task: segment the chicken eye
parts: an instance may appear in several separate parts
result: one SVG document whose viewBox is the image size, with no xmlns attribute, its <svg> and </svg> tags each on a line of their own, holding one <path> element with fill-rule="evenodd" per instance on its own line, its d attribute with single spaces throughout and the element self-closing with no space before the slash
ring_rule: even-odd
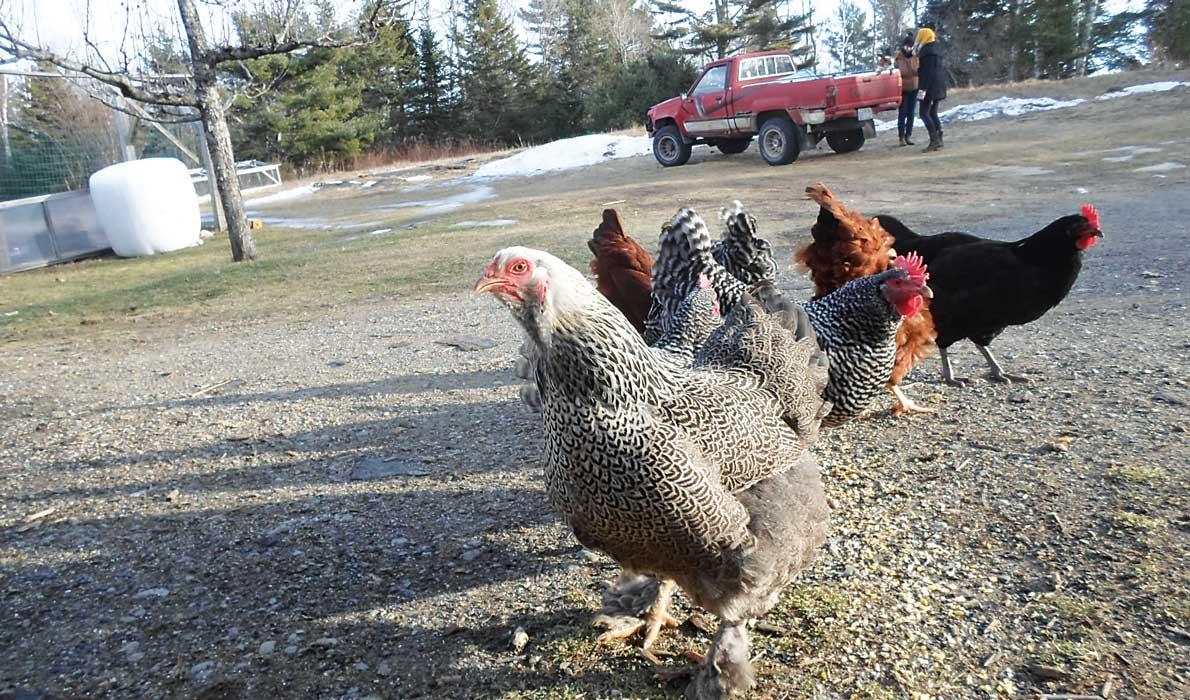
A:
<svg viewBox="0 0 1190 700">
<path fill-rule="evenodd" d="M 524 261 L 517 261 L 510 266 L 510 271 L 515 274 L 522 274 L 528 270 L 528 264 Z"/>
</svg>

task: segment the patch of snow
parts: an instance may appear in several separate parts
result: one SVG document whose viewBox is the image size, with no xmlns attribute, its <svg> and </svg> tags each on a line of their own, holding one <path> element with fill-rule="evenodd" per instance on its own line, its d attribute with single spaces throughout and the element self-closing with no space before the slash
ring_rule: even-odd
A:
<svg viewBox="0 0 1190 700">
<path fill-rule="evenodd" d="M 432 175 L 417 175 L 413 176 L 401 177 L 400 179 L 406 182 L 423 182 L 428 181 L 433 179 Z"/>
<path fill-rule="evenodd" d="M 1063 101 L 1048 97 L 1033 97 L 1027 98 L 1001 97 L 995 99 L 961 105 L 939 113 L 939 119 L 945 124 L 956 122 L 970 122 L 979 121 L 1000 116 L 1015 117 L 1031 112 L 1052 110 L 1073 107 L 1086 101 L 1082 99 L 1076 99 Z M 877 132 L 896 129 L 896 119 L 876 122 Z M 924 128 L 924 124 L 918 116 L 914 123 Z"/>
<path fill-rule="evenodd" d="M 1112 152 L 1125 151 L 1124 155 L 1103 157 L 1103 160 L 1109 162 L 1124 162 L 1132 160 L 1135 156 L 1160 152 L 1164 149 L 1151 147 L 1135 146 L 1125 146 L 1105 152 Z"/>
<path fill-rule="evenodd" d="M 1023 176 L 1039 176 L 1053 173 L 1053 171 L 1044 168 L 1033 166 L 989 166 L 978 171 L 994 175 L 1001 175 L 1014 177 Z"/>
<path fill-rule="evenodd" d="M 371 231 L 365 234 L 369 236 L 382 235 L 390 232 L 394 229 L 388 228 L 384 228 Z"/>
<path fill-rule="evenodd" d="M 307 185 L 285 190 L 261 197 L 250 199 L 244 202 L 245 206 L 256 206 L 285 201 L 310 195 L 315 194 L 318 188 L 314 185 Z"/>
<path fill-rule="evenodd" d="M 484 201 L 494 198 L 495 194 L 492 188 L 487 186 L 479 186 L 465 192 L 434 200 L 421 200 L 387 205 L 383 208 L 392 209 L 417 208 L 424 208 L 426 214 L 437 214 L 452 211 L 465 205 Z"/>
<path fill-rule="evenodd" d="M 1095 98 L 1098 100 L 1109 100 L 1133 95 L 1163 92 L 1169 91 L 1181 86 L 1190 86 L 1190 82 L 1176 81 L 1161 81 L 1158 82 L 1136 85 L 1110 91 Z"/>
<path fill-rule="evenodd" d="M 450 225 L 449 229 L 481 228 L 482 227 L 500 227 L 511 226 L 519 223 L 518 220 L 506 219 L 494 219 L 496 220 L 478 221 L 470 221 L 472 220 L 463 221 Z"/>
<path fill-rule="evenodd" d="M 1134 169 L 1134 172 L 1161 172 L 1184 169 L 1188 166 L 1181 163 L 1173 162 L 1165 162 L 1157 164 Z"/>
<path fill-rule="evenodd" d="M 1083 187 L 1077 187 L 1075 191 L 1079 194 L 1089 194 L 1090 191 L 1087 188 Z"/>
<path fill-rule="evenodd" d="M 377 184 L 377 180 L 368 180 L 361 184 L 361 189 L 367 189 Z"/>
<path fill-rule="evenodd" d="M 473 176 L 482 178 L 493 177 L 524 176 L 546 172 L 572 169 L 596 164 L 607 160 L 651 154 L 652 150 L 652 139 L 648 136 L 628 136 L 604 134 L 594 134 L 559 140 L 528 149 L 512 156 L 486 163 L 479 168 Z"/>
</svg>

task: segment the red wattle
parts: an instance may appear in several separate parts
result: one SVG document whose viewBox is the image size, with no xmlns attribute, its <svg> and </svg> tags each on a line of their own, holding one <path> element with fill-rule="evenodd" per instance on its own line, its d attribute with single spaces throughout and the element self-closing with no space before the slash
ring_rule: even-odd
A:
<svg viewBox="0 0 1190 700">
<path fill-rule="evenodd" d="M 1099 241 L 1099 237 L 1094 235 L 1087 235 L 1076 240 L 1076 246 L 1081 250 L 1086 250 L 1095 246 Z"/>
<path fill-rule="evenodd" d="M 896 307 L 899 313 L 906 318 L 910 318 L 914 316 L 924 303 L 922 296 L 914 295 L 897 304 Z"/>
</svg>

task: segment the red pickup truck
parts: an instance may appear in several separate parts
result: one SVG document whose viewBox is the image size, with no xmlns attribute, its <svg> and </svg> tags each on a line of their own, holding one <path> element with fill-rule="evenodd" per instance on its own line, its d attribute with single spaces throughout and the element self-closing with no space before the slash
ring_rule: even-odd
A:
<svg viewBox="0 0 1190 700">
<path fill-rule="evenodd" d="M 819 77 L 798 69 L 791 54 L 783 51 L 765 51 L 729 57 L 707 65 L 689 92 L 651 107 L 647 113 L 646 128 L 653 137 L 654 157 L 665 167 L 686 164 L 694 144 L 711 144 L 726 154 L 741 153 L 757 135 L 761 156 L 771 165 L 783 165 L 795 161 L 806 142 L 814 146 L 823 138 L 837 154 L 858 150 L 875 132 L 873 120 L 874 114 L 898 108 L 902 97 L 899 72 Z"/>
</svg>

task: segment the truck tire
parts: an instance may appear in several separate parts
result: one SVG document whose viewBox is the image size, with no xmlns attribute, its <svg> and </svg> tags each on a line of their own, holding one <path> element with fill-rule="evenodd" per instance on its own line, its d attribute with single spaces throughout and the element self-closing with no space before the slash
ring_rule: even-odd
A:
<svg viewBox="0 0 1190 700">
<path fill-rule="evenodd" d="M 801 141 L 799 129 L 790 119 L 781 117 L 772 117 L 765 121 L 759 132 L 758 143 L 758 148 L 762 156 L 767 163 L 774 166 L 789 164 L 796 160 L 800 154 Z"/>
<path fill-rule="evenodd" d="M 715 145 L 723 154 L 730 155 L 741 153 L 747 149 L 751 142 L 751 137 L 746 138 L 728 139 L 720 141 Z"/>
<path fill-rule="evenodd" d="M 831 149 L 835 152 L 840 154 L 852 152 L 860 149 L 865 144 L 865 136 L 861 127 L 851 130 L 830 132 L 826 134 L 826 140 Z"/>
<path fill-rule="evenodd" d="M 684 165 L 690 158 L 692 146 L 684 141 L 678 128 L 673 125 L 666 125 L 657 130 L 653 139 L 653 152 L 656 159 L 662 166 L 669 167 Z"/>
</svg>

